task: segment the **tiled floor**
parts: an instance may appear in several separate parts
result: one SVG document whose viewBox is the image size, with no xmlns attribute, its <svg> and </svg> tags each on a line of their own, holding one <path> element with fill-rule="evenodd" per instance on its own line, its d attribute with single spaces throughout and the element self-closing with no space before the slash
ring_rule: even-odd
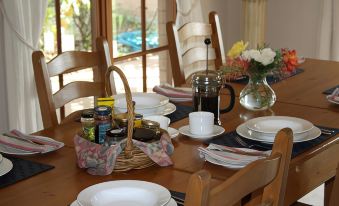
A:
<svg viewBox="0 0 339 206">
<path fill-rule="evenodd" d="M 322 185 L 320 186 L 305 196 L 299 200 L 300 202 L 308 204 L 314 206 L 323 206 L 324 194 L 324 185 Z"/>
</svg>

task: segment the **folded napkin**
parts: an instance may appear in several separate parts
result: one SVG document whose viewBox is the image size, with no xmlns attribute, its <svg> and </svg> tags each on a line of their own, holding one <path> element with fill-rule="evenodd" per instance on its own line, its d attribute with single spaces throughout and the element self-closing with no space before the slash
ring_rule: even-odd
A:
<svg viewBox="0 0 339 206">
<path fill-rule="evenodd" d="M 333 94 L 328 95 L 328 99 L 333 100 L 331 101 L 339 102 L 339 88 L 337 88 L 331 93 Z"/>
<path fill-rule="evenodd" d="M 100 145 L 89 141 L 85 139 L 78 135 L 74 137 L 75 150 L 76 150 L 78 166 L 81 168 L 87 168 L 87 173 L 94 175 L 107 175 L 112 173 L 117 159 L 119 155 L 123 151 L 126 146 L 127 139 L 125 138 L 115 145 L 110 146 Z M 171 141 L 171 139 L 167 133 L 163 133 L 159 141 L 149 143 L 143 142 L 133 139 L 133 145 L 137 147 L 141 150 L 151 159 L 161 167 L 172 165 L 173 163 L 170 157 L 174 150 L 174 147 Z"/>
<path fill-rule="evenodd" d="M 3 144 L 17 149 L 34 152 L 45 153 L 53 151 L 60 148 L 64 146 L 64 143 L 57 141 L 47 137 L 25 134 L 17 130 L 13 130 L 9 132 L 2 135 L 0 135 L 0 144 Z"/>
<path fill-rule="evenodd" d="M 243 148 L 237 148 L 224 146 L 211 143 L 207 148 L 205 148 L 199 147 L 198 149 L 200 152 L 200 156 L 206 160 L 214 164 L 217 164 L 225 167 L 232 168 L 242 168 L 254 161 L 265 158 L 269 156 L 271 152 L 271 150 L 265 152 L 251 149 Z"/>
<path fill-rule="evenodd" d="M 156 86 L 153 89 L 153 91 L 159 94 L 169 97 L 170 101 L 177 102 L 181 102 L 192 101 L 192 90 L 191 88 L 177 87 L 172 87 L 171 85 L 165 84 L 164 85 Z"/>
</svg>

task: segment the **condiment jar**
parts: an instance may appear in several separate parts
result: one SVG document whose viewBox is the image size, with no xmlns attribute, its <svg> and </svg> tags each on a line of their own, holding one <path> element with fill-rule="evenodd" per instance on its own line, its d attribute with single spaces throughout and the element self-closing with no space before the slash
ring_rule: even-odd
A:
<svg viewBox="0 0 339 206">
<path fill-rule="evenodd" d="M 125 128 L 127 128 L 128 124 L 128 113 L 122 113 L 114 115 L 114 120 L 116 123 L 117 124 L 116 127 Z M 135 114 L 134 117 L 134 127 L 137 128 L 141 127 L 141 123 L 142 121 L 143 115 L 139 114 Z"/>
<path fill-rule="evenodd" d="M 82 114 L 81 115 L 81 119 L 83 135 L 84 138 L 89 140 L 90 141 L 94 142 L 95 140 L 95 125 L 94 114 L 94 110 L 92 109 L 87 109 L 89 110 L 84 110 Z"/>
<path fill-rule="evenodd" d="M 157 122 L 149 120 L 144 120 L 146 119 L 142 120 L 141 127 L 144 128 L 152 130 L 158 134 L 160 133 L 160 124 Z"/>
<path fill-rule="evenodd" d="M 96 127 L 95 132 L 95 142 L 99 144 L 103 144 L 105 139 L 106 133 L 106 131 L 110 130 L 112 127 L 111 108 L 108 106 L 98 106 L 94 108 L 95 115 L 94 115 Z"/>
<path fill-rule="evenodd" d="M 122 140 L 127 137 L 126 131 L 125 129 L 117 128 L 113 128 L 115 129 L 111 129 L 106 132 L 106 137 L 104 143 L 105 146 L 109 146 L 114 145 L 121 141 Z"/>
</svg>

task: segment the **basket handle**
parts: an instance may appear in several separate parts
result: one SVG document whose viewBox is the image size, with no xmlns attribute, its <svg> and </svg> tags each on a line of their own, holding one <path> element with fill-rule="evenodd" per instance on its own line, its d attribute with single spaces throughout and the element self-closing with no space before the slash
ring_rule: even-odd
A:
<svg viewBox="0 0 339 206">
<path fill-rule="evenodd" d="M 132 140 L 133 133 L 134 113 L 134 107 L 133 107 L 131 91 L 126 77 L 122 71 L 122 70 L 115 66 L 112 65 L 108 67 L 106 74 L 106 84 L 105 89 L 106 89 L 108 85 L 110 89 L 110 75 L 113 71 L 117 72 L 121 79 L 123 83 L 124 87 L 127 105 L 127 109 L 128 117 L 127 116 L 128 121 L 127 136 L 127 141 L 125 149 L 125 157 L 128 158 L 132 158 L 133 143 Z M 106 92 L 107 94 L 107 89 Z"/>
</svg>

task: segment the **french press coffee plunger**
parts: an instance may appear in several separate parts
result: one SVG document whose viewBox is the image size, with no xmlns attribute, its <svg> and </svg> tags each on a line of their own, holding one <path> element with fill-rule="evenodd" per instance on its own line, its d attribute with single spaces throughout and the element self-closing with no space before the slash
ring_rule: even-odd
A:
<svg viewBox="0 0 339 206">
<path fill-rule="evenodd" d="M 207 47 L 206 71 L 197 72 L 192 78 L 193 94 L 193 99 L 194 111 L 206 111 L 214 113 L 214 124 L 221 125 L 220 117 L 220 113 L 225 113 L 231 111 L 234 105 L 235 101 L 235 94 L 234 90 L 231 86 L 227 84 L 223 84 L 222 76 L 220 72 L 216 71 L 208 71 L 208 46 L 211 42 L 210 39 L 205 39 L 205 43 Z M 220 109 L 220 94 L 221 88 L 225 88 L 229 90 L 230 96 L 230 101 L 229 106 L 223 109 Z"/>
</svg>

